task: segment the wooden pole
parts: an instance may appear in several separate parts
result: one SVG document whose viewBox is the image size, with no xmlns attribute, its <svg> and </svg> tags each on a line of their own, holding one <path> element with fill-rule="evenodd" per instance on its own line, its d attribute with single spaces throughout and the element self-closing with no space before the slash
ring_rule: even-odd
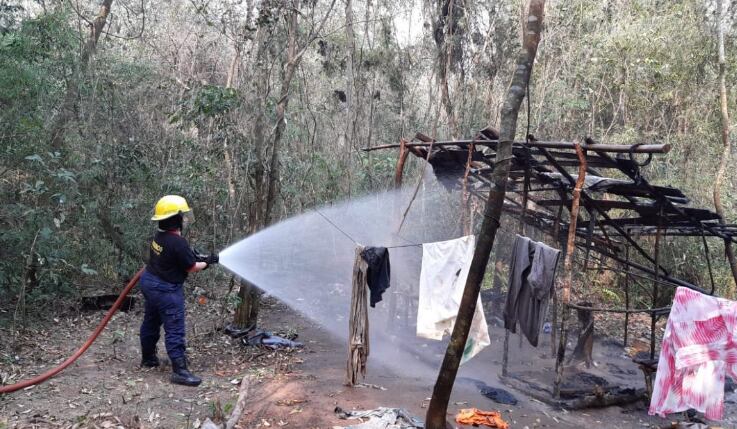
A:
<svg viewBox="0 0 737 429">
<path fill-rule="evenodd" d="M 475 146 L 473 143 L 468 146 L 468 154 L 462 185 L 462 192 L 461 197 L 462 201 L 461 216 L 463 228 L 463 234 L 467 235 L 471 234 L 473 229 L 470 202 L 470 194 L 468 188 L 468 179 L 472 166 L 473 154 L 475 150 Z"/>
<path fill-rule="evenodd" d="M 589 221 L 587 227 L 586 247 L 585 256 L 583 267 L 584 270 L 588 269 L 589 258 L 592 244 L 592 238 L 594 230 L 596 223 L 596 216 L 594 210 L 588 212 L 589 214 Z"/>
<path fill-rule="evenodd" d="M 558 300 L 557 296 L 558 290 L 554 286 L 552 295 L 551 336 L 551 357 L 556 356 L 556 344 L 557 332 Z M 559 246 L 560 240 L 560 225 L 562 214 L 563 206 L 561 205 L 558 210 L 555 221 L 553 233 L 554 242 Z"/>
<path fill-rule="evenodd" d="M 568 332 L 567 324 L 570 312 L 570 308 L 568 306 L 570 302 L 570 291 L 572 283 L 573 273 L 572 263 L 575 246 L 575 236 L 581 191 L 585 179 L 586 169 L 586 158 L 580 146 L 576 146 L 576 151 L 580 161 L 578 175 L 573 192 L 572 206 L 570 212 L 570 219 L 564 266 L 564 278 L 562 285 L 561 302 L 562 300 L 561 334 L 557 352 L 556 367 L 556 373 L 554 385 L 554 397 L 558 398 L 560 395 L 560 385 L 562 381 L 563 371 L 563 362 L 565 354 Z"/>
<path fill-rule="evenodd" d="M 394 188 L 397 189 L 401 188 L 403 179 L 403 173 L 406 160 L 409 153 L 409 149 L 407 147 L 407 140 L 401 137 L 400 142 L 400 152 L 397 161 L 395 172 Z"/>
<path fill-rule="evenodd" d="M 400 137 L 400 149 L 396 164 L 394 182 L 395 195 L 394 196 L 394 218 L 397 219 L 397 225 L 399 225 L 399 220 L 401 203 L 401 199 L 398 190 L 402 188 L 404 167 L 410 150 L 406 146 L 407 140 Z M 400 285 L 396 285 L 393 291 L 389 291 L 388 302 L 388 316 L 386 320 L 386 326 L 390 329 L 394 329 L 397 316 L 397 304 L 398 298 L 397 294 L 402 293 Z M 399 230 L 398 227 L 393 230 Z"/>
<path fill-rule="evenodd" d="M 702 233 L 701 235 L 704 247 L 705 256 L 707 263 L 707 267 L 709 272 L 710 280 L 711 287 L 709 295 L 713 295 L 715 290 L 715 285 L 713 272 L 710 258 L 710 254 L 708 245 L 706 239 L 706 237 L 702 228 Z"/>
<path fill-rule="evenodd" d="M 652 304 L 652 308 L 656 308 L 659 292 L 659 286 L 658 282 L 660 245 L 660 241 L 662 228 L 663 214 L 663 206 L 661 205 L 660 215 L 658 219 L 658 226 L 655 238 L 654 260 L 655 258 L 654 268 L 655 272 L 653 285 Z M 655 332 L 657 317 L 656 313 L 651 313 L 651 320 L 650 345 L 650 359 L 654 359 L 655 351 Z"/>
<path fill-rule="evenodd" d="M 597 142 L 595 145 L 585 144 L 581 145 L 583 150 L 594 150 L 612 153 L 664 154 L 669 152 L 672 147 L 668 144 L 653 144 L 631 145 L 603 144 Z M 516 141 L 512 142 L 516 149 L 522 149 L 526 143 L 529 147 L 561 150 L 572 150 L 577 143 L 557 141 L 541 141 L 537 140 L 533 142 L 521 141 Z M 501 146 L 499 140 L 484 140 L 466 139 L 464 140 L 438 141 L 433 143 L 434 147 L 455 146 L 463 146 L 474 143 L 478 146 L 483 146 L 495 148 Z M 395 144 L 388 144 L 364 148 L 361 150 L 366 152 L 370 151 L 397 148 L 401 145 Z M 426 142 L 414 142 L 407 144 L 407 147 L 425 147 L 430 145 Z"/>
<path fill-rule="evenodd" d="M 629 246 L 625 246 L 625 257 L 626 261 L 625 268 L 624 284 L 625 298 L 625 309 L 629 311 L 630 307 L 630 300 L 629 289 L 630 285 L 629 262 Z M 629 316 L 629 312 L 625 313 L 624 330 L 624 334 L 623 343 L 626 348 L 628 341 L 628 332 Z"/>
<path fill-rule="evenodd" d="M 483 215 L 483 220 L 453 331 L 433 391 L 426 418 L 426 429 L 447 429 L 446 417 L 449 400 L 466 343 L 489 257 L 500 222 L 513 155 L 512 144 L 516 132 L 519 110 L 527 88 L 535 58 L 542 28 L 545 0 L 531 0 L 527 22 L 527 30 L 524 36 L 523 48 L 517 59 L 514 74 L 501 112 L 500 142 L 498 147 L 495 168 L 492 178 L 492 184 L 486 203 Z"/>
<path fill-rule="evenodd" d="M 519 231 L 520 235 L 525 235 L 524 222 L 525 215 L 526 215 L 528 199 L 528 191 L 530 187 L 530 173 L 529 169 L 525 169 L 524 177 L 523 192 L 523 197 L 521 215 L 519 223 Z M 518 347 L 520 350 L 523 346 L 523 335 L 521 329 L 518 333 Z"/>
<path fill-rule="evenodd" d="M 528 168 L 525 172 L 521 213 L 519 220 L 518 229 L 520 235 L 524 235 L 525 230 L 524 225 L 525 225 L 524 218 L 526 214 L 527 207 L 528 193 L 530 178 L 530 173 Z M 502 376 L 505 377 L 508 375 L 508 366 L 509 344 L 510 334 L 509 330 L 505 329 L 504 334 L 502 369 Z M 519 336 L 519 342 L 518 347 L 522 348 L 522 335 L 520 331 Z"/>
</svg>

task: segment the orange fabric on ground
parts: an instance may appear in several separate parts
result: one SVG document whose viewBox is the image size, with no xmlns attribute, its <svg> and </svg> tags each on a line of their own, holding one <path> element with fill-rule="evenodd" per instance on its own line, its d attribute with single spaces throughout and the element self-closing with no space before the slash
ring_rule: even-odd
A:
<svg viewBox="0 0 737 429">
<path fill-rule="evenodd" d="M 495 411 L 485 411 L 472 408 L 470 409 L 462 409 L 456 416 L 456 422 L 460 424 L 473 425 L 485 425 L 493 428 L 504 429 L 509 429 L 508 423 L 503 420 L 500 413 Z"/>
</svg>

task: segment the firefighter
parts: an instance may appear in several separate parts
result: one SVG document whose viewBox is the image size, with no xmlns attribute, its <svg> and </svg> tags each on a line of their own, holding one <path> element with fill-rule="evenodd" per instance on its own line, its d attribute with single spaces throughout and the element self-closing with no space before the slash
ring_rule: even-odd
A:
<svg viewBox="0 0 737 429">
<path fill-rule="evenodd" d="M 160 326 L 164 326 L 166 350 L 172 365 L 171 383 L 189 386 L 198 386 L 202 380 L 187 369 L 185 334 L 185 308 L 183 284 L 189 273 L 201 271 L 220 261 L 217 253 L 206 256 L 196 254 L 181 233 L 185 223 L 193 220 L 192 211 L 183 197 L 176 195 L 167 195 L 157 201 L 151 221 L 158 221 L 157 232 L 150 244 L 149 259 L 139 284 L 145 299 L 145 310 L 144 317 L 140 330 L 140 336 L 142 357 L 141 366 L 148 368 L 158 367 L 160 363 L 157 353 L 157 345 L 160 335 Z"/>
</svg>

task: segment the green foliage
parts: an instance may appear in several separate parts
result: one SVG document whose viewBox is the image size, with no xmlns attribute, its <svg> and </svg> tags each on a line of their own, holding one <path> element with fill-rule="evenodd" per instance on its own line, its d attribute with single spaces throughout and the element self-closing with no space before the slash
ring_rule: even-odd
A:
<svg viewBox="0 0 737 429">
<path fill-rule="evenodd" d="M 191 98 L 185 102 L 183 109 L 185 118 L 192 120 L 199 116 L 210 117 L 221 115 L 239 106 L 239 98 L 236 89 L 210 85 L 205 85 L 195 91 Z"/>
<path fill-rule="evenodd" d="M 76 265 L 64 244 L 70 210 L 69 204 L 77 195 L 77 183 L 76 172 L 61 163 L 60 154 L 38 142 L 49 140 L 45 125 L 50 107 L 56 104 L 62 95 L 65 77 L 74 67 L 74 35 L 67 23 L 67 15 L 61 12 L 25 20 L 16 28 L 0 35 L 0 135 L 0 170 L 6 171 L 0 190 L 4 203 L 0 211 L 0 245 L 6 249 L 14 249 L 0 259 L 0 297 L 19 287 L 33 246 L 33 257 L 38 260 L 37 272 L 39 285 L 28 292 L 31 297 L 48 297 L 69 287 L 64 283 Z"/>
<path fill-rule="evenodd" d="M 259 222 L 253 208 L 265 197 L 287 45 L 284 11 L 280 2 L 266 2 L 250 22 L 226 2 L 196 6 L 174 3 L 150 6 L 152 22 L 141 39 L 124 40 L 111 36 L 125 32 L 114 27 L 101 41 L 85 76 L 80 73 L 80 42 L 87 39 L 88 29 L 79 27 L 76 13 L 59 6 L 32 17 L 21 9 L 0 9 L 0 223 L 0 303 L 14 304 L 29 261 L 37 260 L 38 284 L 29 289 L 27 299 L 41 303 L 78 295 L 88 284 L 118 284 L 141 265 L 145 240 L 154 230 L 148 219 L 154 200 L 166 193 L 183 194 L 193 206 L 198 220 L 187 235 L 199 248 L 218 250 Z M 670 154 L 658 157 L 643 173 L 654 182 L 681 186 L 697 206 L 711 207 L 711 185 L 720 153 L 714 36 L 703 8 L 694 2 L 624 2 L 577 0 L 551 3 L 546 7 L 546 26 L 531 82 L 531 117 L 520 111 L 520 124 L 530 123 L 532 133 L 542 139 L 570 139 L 588 135 L 608 143 L 664 142 L 673 145 Z M 430 25 L 411 23 L 423 33 L 416 39 L 406 39 L 395 26 L 402 7 L 388 3 L 367 9 L 365 23 L 356 10 L 354 49 L 351 53 L 341 14 L 334 14 L 300 63 L 291 84 L 279 159 L 274 221 L 325 202 L 391 187 L 396 163 L 396 151 L 361 152 L 363 146 L 391 143 L 420 131 L 444 138 L 451 134 L 437 88 L 438 53 Z M 455 113 L 466 138 L 482 127 L 496 124 L 519 44 L 519 1 L 471 3 L 458 25 L 449 87 Z M 701 285 L 710 283 L 700 242 L 684 239 L 666 245 L 661 257 L 674 274 Z M 52 148 L 50 131 L 71 83 L 74 116 L 65 127 L 63 148 Z M 312 24 L 328 9 L 325 2 L 302 3 L 297 44 L 303 47 Z M 623 298 L 611 280 L 593 271 L 587 280 L 602 299 L 621 302 Z M 721 257 L 721 242 L 709 242 L 717 286 L 731 281 Z M 353 119 L 346 103 L 335 98 L 335 90 L 348 93 L 347 63 L 353 55 Z M 722 196 L 730 219 L 737 213 L 732 171 Z M 236 45 L 242 56 L 231 89 L 224 86 Z M 736 81 L 734 45 L 728 37 L 728 85 Z M 411 156 L 404 177 L 415 177 L 421 163 Z M 354 135 L 349 137 L 348 120 L 352 120 Z M 729 108 L 735 111 L 733 88 Z"/>
</svg>

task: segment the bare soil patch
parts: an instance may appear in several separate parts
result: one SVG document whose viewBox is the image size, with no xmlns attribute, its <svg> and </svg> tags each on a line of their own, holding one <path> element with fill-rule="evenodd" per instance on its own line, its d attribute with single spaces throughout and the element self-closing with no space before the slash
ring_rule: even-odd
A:
<svg viewBox="0 0 737 429">
<path fill-rule="evenodd" d="M 97 341 L 77 363 L 46 383 L 0 398 L 0 428 L 118 428 L 194 428 L 221 410 L 227 415 L 237 399 L 238 383 L 245 375 L 253 378 L 244 416 L 239 423 L 240 428 L 330 428 L 356 422 L 337 419 L 333 411 L 337 405 L 346 410 L 375 408 L 379 406 L 402 407 L 423 419 L 435 379 L 408 377 L 386 368 L 379 362 L 371 361 L 365 387 L 347 387 L 343 384 L 347 352 L 345 344 L 283 304 L 271 298 L 264 300 L 260 323 L 262 328 L 274 332 L 297 333 L 304 349 L 279 351 L 243 346 L 222 333 L 223 318 L 219 314 L 219 304 L 188 304 L 188 347 L 192 369 L 205 380 L 197 389 L 169 383 L 169 366 L 156 370 L 139 369 L 138 328 L 142 318 L 140 305 L 130 312 L 117 314 Z M 500 411 L 513 428 L 565 428 L 598 427 L 616 428 L 655 427 L 666 424 L 664 420 L 648 416 L 644 403 L 594 410 L 567 411 L 548 406 L 504 385 L 499 381 L 503 336 L 501 328 L 491 327 L 492 345 L 461 369 L 459 377 L 481 380 L 490 386 L 506 389 L 520 401 L 515 406 L 498 404 L 482 396 L 472 383 L 458 382 L 451 397 L 450 415 L 469 407 Z M 22 334 L 15 349 L 11 348 L 13 333 L 6 329 L 0 332 L 0 375 L 8 383 L 36 375 L 61 362 L 83 342 L 103 315 L 103 310 L 65 318 Z M 643 384 L 641 376 L 622 348 L 598 339 L 595 347 L 597 366 L 587 372 L 624 383 Z M 547 371 L 550 364 L 548 336 L 536 350 L 513 336 L 510 370 L 520 372 Z M 728 403 L 725 427 L 737 427 L 734 405 Z"/>
</svg>

